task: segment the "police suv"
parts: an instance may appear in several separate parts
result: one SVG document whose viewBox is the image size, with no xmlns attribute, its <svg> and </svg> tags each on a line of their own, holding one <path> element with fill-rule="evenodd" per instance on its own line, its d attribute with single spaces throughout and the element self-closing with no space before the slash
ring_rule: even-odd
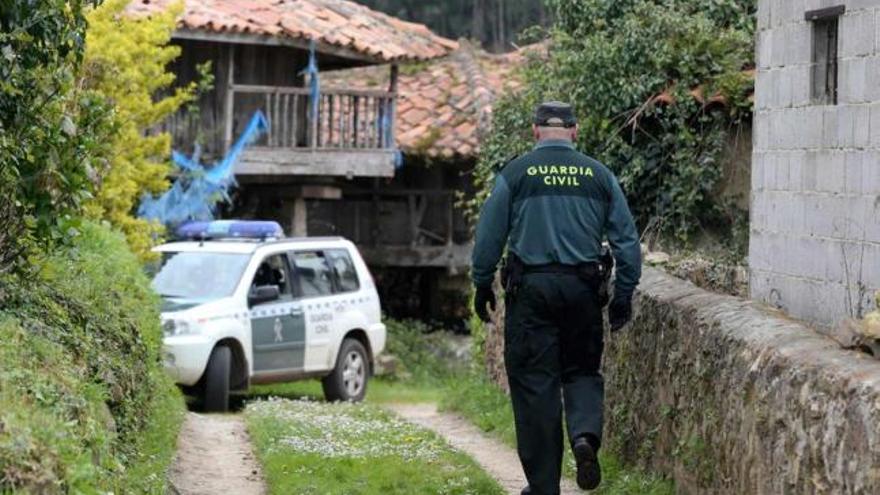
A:
<svg viewBox="0 0 880 495">
<path fill-rule="evenodd" d="M 386 326 L 381 322 L 380 303 L 372 277 L 354 244 L 342 238 L 284 238 L 280 226 L 274 222 L 215 221 L 187 223 L 177 231 L 182 240 L 154 248 L 161 256 L 152 284 L 164 301 L 162 316 L 166 367 L 180 386 L 203 397 L 207 411 L 227 411 L 230 391 L 246 391 L 249 385 L 320 377 L 327 400 L 362 401 L 375 357 L 385 348 Z"/>
</svg>

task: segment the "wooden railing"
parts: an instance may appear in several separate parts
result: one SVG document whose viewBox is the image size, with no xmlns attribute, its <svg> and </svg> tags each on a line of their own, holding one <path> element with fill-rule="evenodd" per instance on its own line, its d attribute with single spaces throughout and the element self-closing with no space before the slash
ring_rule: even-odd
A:
<svg viewBox="0 0 880 495">
<path fill-rule="evenodd" d="M 257 110 L 261 110 L 267 118 L 270 128 L 269 133 L 260 144 L 271 147 L 296 148 L 385 149 L 393 146 L 393 109 L 395 97 L 392 92 L 383 91 L 324 89 L 320 92 L 317 111 L 313 119 L 309 88 L 247 85 L 234 84 L 226 101 L 233 103 L 227 108 L 226 121 L 226 143 L 227 147 L 246 123 L 246 119 Z"/>
</svg>

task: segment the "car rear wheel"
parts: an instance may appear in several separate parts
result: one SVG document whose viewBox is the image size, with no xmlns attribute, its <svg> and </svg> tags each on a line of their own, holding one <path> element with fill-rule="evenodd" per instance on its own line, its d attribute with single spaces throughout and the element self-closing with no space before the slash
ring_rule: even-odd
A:
<svg viewBox="0 0 880 495">
<path fill-rule="evenodd" d="M 325 397 L 328 401 L 342 401 L 361 402 L 365 396 L 370 373 L 368 356 L 365 348 L 360 342 L 354 339 L 345 339 L 340 347 L 335 368 L 330 374 L 322 380 L 322 384 Z"/>
<path fill-rule="evenodd" d="M 224 412 L 228 411 L 229 405 L 229 391 L 230 375 L 232 355 L 230 348 L 222 345 L 214 348 L 208 362 L 205 373 L 204 394 L 204 408 L 206 412 Z"/>
</svg>

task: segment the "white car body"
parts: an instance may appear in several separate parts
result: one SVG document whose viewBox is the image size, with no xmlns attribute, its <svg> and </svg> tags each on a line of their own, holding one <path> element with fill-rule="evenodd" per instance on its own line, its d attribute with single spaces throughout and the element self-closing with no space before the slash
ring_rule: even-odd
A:
<svg viewBox="0 0 880 495">
<path fill-rule="evenodd" d="M 231 293 L 210 300 L 188 301 L 168 297 L 162 314 L 166 368 L 179 385 L 194 386 L 202 379 L 215 346 L 224 345 L 232 349 L 233 361 L 230 383 L 231 390 L 244 390 L 252 383 L 265 383 L 326 376 L 334 369 L 342 342 L 347 338 L 358 339 L 366 349 L 370 363 L 384 350 L 386 338 L 386 327 L 381 321 L 380 302 L 373 279 L 355 245 L 343 238 L 302 238 L 261 241 L 257 240 L 220 240 L 168 243 L 153 249 L 169 260 L 181 252 L 188 256 L 230 256 L 236 261 L 235 270 L 239 270 L 245 256 L 249 257 Z M 341 259 L 341 253 L 348 253 L 357 276 L 357 288 L 343 289 L 336 270 L 330 269 L 333 279 L 333 293 L 315 294 L 296 287 L 320 270 L 294 266 L 296 256 L 313 263 L 323 256 L 326 263 Z M 285 281 L 291 295 L 259 304 L 248 304 L 258 270 L 268 273 L 263 262 L 270 259 L 277 261 L 282 254 L 290 262 Z M 209 273 L 205 275 L 205 284 L 211 284 Z M 345 268 L 351 273 L 350 264 Z"/>
</svg>

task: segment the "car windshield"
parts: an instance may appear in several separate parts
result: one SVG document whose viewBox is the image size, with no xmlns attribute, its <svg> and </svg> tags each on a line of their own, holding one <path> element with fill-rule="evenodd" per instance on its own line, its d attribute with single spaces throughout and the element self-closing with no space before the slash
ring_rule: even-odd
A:
<svg viewBox="0 0 880 495">
<path fill-rule="evenodd" d="M 250 254 L 203 252 L 164 252 L 152 283 L 153 287 L 162 297 L 204 301 L 227 297 L 233 293 L 250 258 Z"/>
</svg>

